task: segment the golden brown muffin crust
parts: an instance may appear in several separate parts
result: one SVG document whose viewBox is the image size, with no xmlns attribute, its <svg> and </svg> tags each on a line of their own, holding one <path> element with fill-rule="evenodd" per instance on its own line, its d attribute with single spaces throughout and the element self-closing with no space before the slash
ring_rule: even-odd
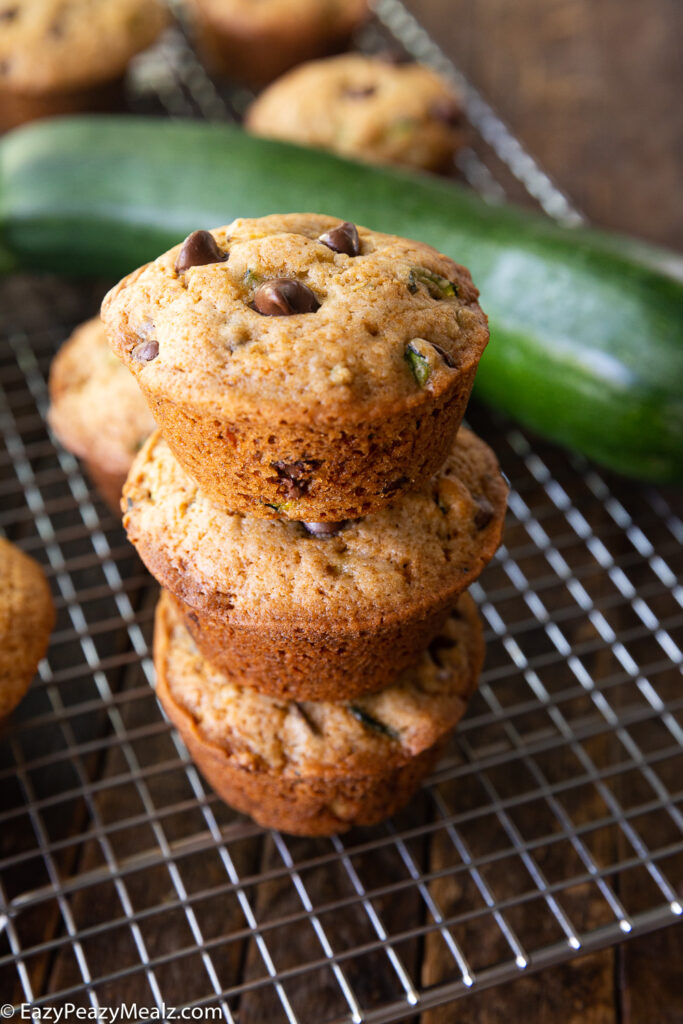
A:
<svg viewBox="0 0 683 1024">
<path fill-rule="evenodd" d="M 24 695 L 46 650 L 55 619 L 55 613 L 49 586 L 40 565 L 3 538 L 0 538 L 0 719 L 8 714 L 19 702 Z"/>
<path fill-rule="evenodd" d="M 134 378 L 113 354 L 109 348 L 99 316 L 81 325 L 62 346 L 51 365 L 49 383 L 51 403 L 48 415 L 50 425 L 64 447 L 97 468 L 102 473 L 125 478 L 136 454 L 155 427 L 154 420 Z"/>
</svg>

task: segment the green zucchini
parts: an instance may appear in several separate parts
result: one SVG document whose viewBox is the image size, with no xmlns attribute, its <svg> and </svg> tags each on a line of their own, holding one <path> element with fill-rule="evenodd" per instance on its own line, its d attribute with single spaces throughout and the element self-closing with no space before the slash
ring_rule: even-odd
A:
<svg viewBox="0 0 683 1024">
<path fill-rule="evenodd" d="M 123 117 L 60 119 L 22 128 L 0 141 L 0 246 L 28 269 L 92 275 L 119 275 L 152 258 L 196 228 L 221 225 L 236 217 L 295 211 L 324 212 L 377 229 L 422 239 L 470 267 L 490 319 L 492 338 L 477 376 L 477 394 L 543 435 L 567 445 L 620 472 L 651 481 L 683 480 L 683 285 L 672 271 L 675 256 L 585 229 L 566 229 L 516 208 L 491 205 L 449 182 L 401 171 L 364 166 L 320 152 L 251 137 L 229 125 Z"/>
</svg>

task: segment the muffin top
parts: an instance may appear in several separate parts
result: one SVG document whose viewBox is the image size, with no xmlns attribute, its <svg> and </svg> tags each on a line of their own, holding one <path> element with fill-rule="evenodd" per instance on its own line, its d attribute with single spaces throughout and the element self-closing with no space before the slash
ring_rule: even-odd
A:
<svg viewBox="0 0 683 1024">
<path fill-rule="evenodd" d="M 31 558 L 5 539 L 0 537 L 0 719 L 9 712 L 21 699 L 47 646 L 50 633 L 54 624 L 55 614 L 50 590 L 41 567 Z"/>
<path fill-rule="evenodd" d="M 457 724 L 476 685 L 483 660 L 483 630 L 470 595 L 462 595 L 451 617 L 416 667 L 403 672 L 395 683 L 376 693 L 359 697 L 348 703 L 285 701 L 258 694 L 254 689 L 233 684 L 202 658 L 172 601 L 163 593 L 158 607 L 155 634 L 155 665 L 173 701 L 193 719 L 193 724 L 202 739 L 217 746 L 246 769 L 275 771 L 294 776 L 333 774 L 343 766 L 345 776 L 357 772 L 386 770 L 387 763 L 401 764 L 438 742 Z"/>
<path fill-rule="evenodd" d="M 247 113 L 246 128 L 255 134 L 303 143 L 372 162 L 400 164 L 427 169 L 442 169 L 462 140 L 462 106 L 451 85 L 431 69 L 416 63 L 400 64 L 357 54 L 347 54 L 303 64 L 276 81 L 257 98 Z"/>
<path fill-rule="evenodd" d="M 423 404 L 425 387 L 438 396 L 450 386 L 452 374 L 476 364 L 488 340 L 488 327 L 468 271 L 427 245 L 343 223 L 335 218 L 311 214 L 291 214 L 239 220 L 210 232 L 198 232 L 151 263 L 123 279 L 104 299 L 102 314 L 111 346 L 149 392 L 210 415 L 285 416 L 289 422 L 364 421 L 369 416 Z"/>
<path fill-rule="evenodd" d="M 174 457 L 159 432 L 153 435 L 136 458 L 123 491 L 124 526 L 147 566 L 161 583 L 193 608 L 219 611 L 234 622 L 291 622 L 309 618 L 331 630 L 365 628 L 380 615 L 383 622 L 452 600 L 476 578 L 495 552 L 501 537 L 507 490 L 491 449 L 469 431 L 461 428 L 451 454 L 439 473 L 421 489 L 408 492 L 380 511 L 338 527 L 307 525 L 285 519 L 262 519 L 224 511 L 210 503 Z"/>
<path fill-rule="evenodd" d="M 51 426 L 64 446 L 80 457 L 90 459 L 107 471 L 126 475 L 134 457 L 156 425 L 135 379 L 112 353 L 108 345 L 100 318 L 94 318 L 79 327 L 60 349 L 51 366 L 49 386 L 51 401 L 48 417 Z"/>
<path fill-rule="evenodd" d="M 158 0 L 120 0 L 0 0 L 0 83 L 27 93 L 38 93 L 55 89 L 71 89 L 116 77 L 123 73 L 131 57 L 153 43 L 169 19 L 166 10 Z"/>
<path fill-rule="evenodd" d="M 288 0 L 228 0 L 193 0 L 209 19 L 229 30 L 255 33 L 276 31 L 284 26 L 288 30 L 294 18 L 299 31 L 308 31 L 317 26 L 323 35 L 334 34 L 340 31 L 349 31 L 366 18 L 368 11 L 368 0 Z"/>
</svg>

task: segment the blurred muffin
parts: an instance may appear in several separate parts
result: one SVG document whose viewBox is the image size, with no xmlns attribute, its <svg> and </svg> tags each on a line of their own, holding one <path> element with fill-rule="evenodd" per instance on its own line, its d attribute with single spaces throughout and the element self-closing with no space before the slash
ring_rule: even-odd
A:
<svg viewBox="0 0 683 1024">
<path fill-rule="evenodd" d="M 402 674 L 396 682 L 373 695 L 345 703 L 280 701 L 232 683 L 201 657 L 169 596 L 163 593 L 156 612 L 154 651 L 158 698 L 186 744 L 198 768 L 220 797 L 264 826 L 302 835 L 332 835 L 356 825 L 372 825 L 404 806 L 436 762 L 475 691 L 484 656 L 483 630 L 472 598 L 463 594 L 441 633 L 438 660 L 426 651 L 418 665 Z"/>
<path fill-rule="evenodd" d="M 100 319 L 95 318 L 80 326 L 64 344 L 52 363 L 49 382 L 51 403 L 48 415 L 50 425 L 64 447 L 83 460 L 90 476 L 110 506 L 118 514 L 122 487 L 135 455 L 155 426 L 154 420 L 133 376 L 111 352 Z"/>
<path fill-rule="evenodd" d="M 55 619 L 55 613 L 50 589 L 40 565 L 6 540 L 0 537 L 0 720 L 9 714 L 20 701 L 28 689 L 40 660 L 45 654 Z"/>
<path fill-rule="evenodd" d="M 197 43 L 201 54 L 212 70 L 255 88 L 262 87 L 298 63 L 339 51 L 347 45 L 352 34 L 368 16 L 368 0 L 260 0 L 256 3 L 252 0 L 188 0 Z"/>
<path fill-rule="evenodd" d="M 374 163 L 400 164 L 420 169 L 439 171 L 446 167 L 463 140 L 462 109 L 459 98 L 450 84 L 430 69 L 419 64 L 396 64 L 377 58 L 350 54 L 309 63 L 294 70 L 270 86 L 250 107 L 245 122 L 247 129 L 254 134 L 302 143 Z"/>
<path fill-rule="evenodd" d="M 5 130 L 29 120 L 52 115 L 111 108 L 121 103 L 123 75 L 131 58 L 154 42 L 169 19 L 165 8 L 158 0 L 29 0 L 0 0 L 0 129 Z"/>
</svg>

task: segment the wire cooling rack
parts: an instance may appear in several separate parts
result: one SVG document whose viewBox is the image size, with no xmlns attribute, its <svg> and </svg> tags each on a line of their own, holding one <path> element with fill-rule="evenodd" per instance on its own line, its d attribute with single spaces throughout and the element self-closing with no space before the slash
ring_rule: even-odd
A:
<svg viewBox="0 0 683 1024">
<path fill-rule="evenodd" d="M 2 326 L 0 409 L 4 439 L 0 457 L 0 529 L 46 566 L 59 618 L 47 657 L 29 694 L 0 734 L 0 994 L 5 1002 L 55 1005 L 215 1008 L 216 1018 L 242 1024 L 396 1022 L 522 974 L 666 925 L 682 913 L 676 886 L 683 876 L 680 652 L 681 590 L 677 583 L 683 527 L 665 493 L 629 485 L 536 440 L 474 405 L 469 422 L 495 449 L 512 486 L 505 545 L 473 590 L 487 626 L 488 656 L 481 687 L 445 759 L 408 809 L 392 821 L 334 839 L 302 840 L 265 832 L 218 801 L 201 780 L 155 701 L 149 648 L 156 591 L 115 520 L 91 489 L 76 460 L 55 446 L 45 427 L 47 371 L 56 348 L 77 321 L 94 313 L 104 288 L 17 277 L 0 284 Z M 472 147 L 461 159 L 460 173 L 491 198 L 524 187 L 550 214 L 573 223 L 581 218 L 476 94 L 461 80 L 473 129 Z M 248 96 L 215 88 L 177 31 L 134 70 L 132 104 L 139 109 L 222 119 L 240 112 Z M 371 49 L 386 42 L 388 32 L 410 52 L 454 75 L 454 69 L 397 0 L 378 0 L 378 22 L 360 42 Z"/>
</svg>

